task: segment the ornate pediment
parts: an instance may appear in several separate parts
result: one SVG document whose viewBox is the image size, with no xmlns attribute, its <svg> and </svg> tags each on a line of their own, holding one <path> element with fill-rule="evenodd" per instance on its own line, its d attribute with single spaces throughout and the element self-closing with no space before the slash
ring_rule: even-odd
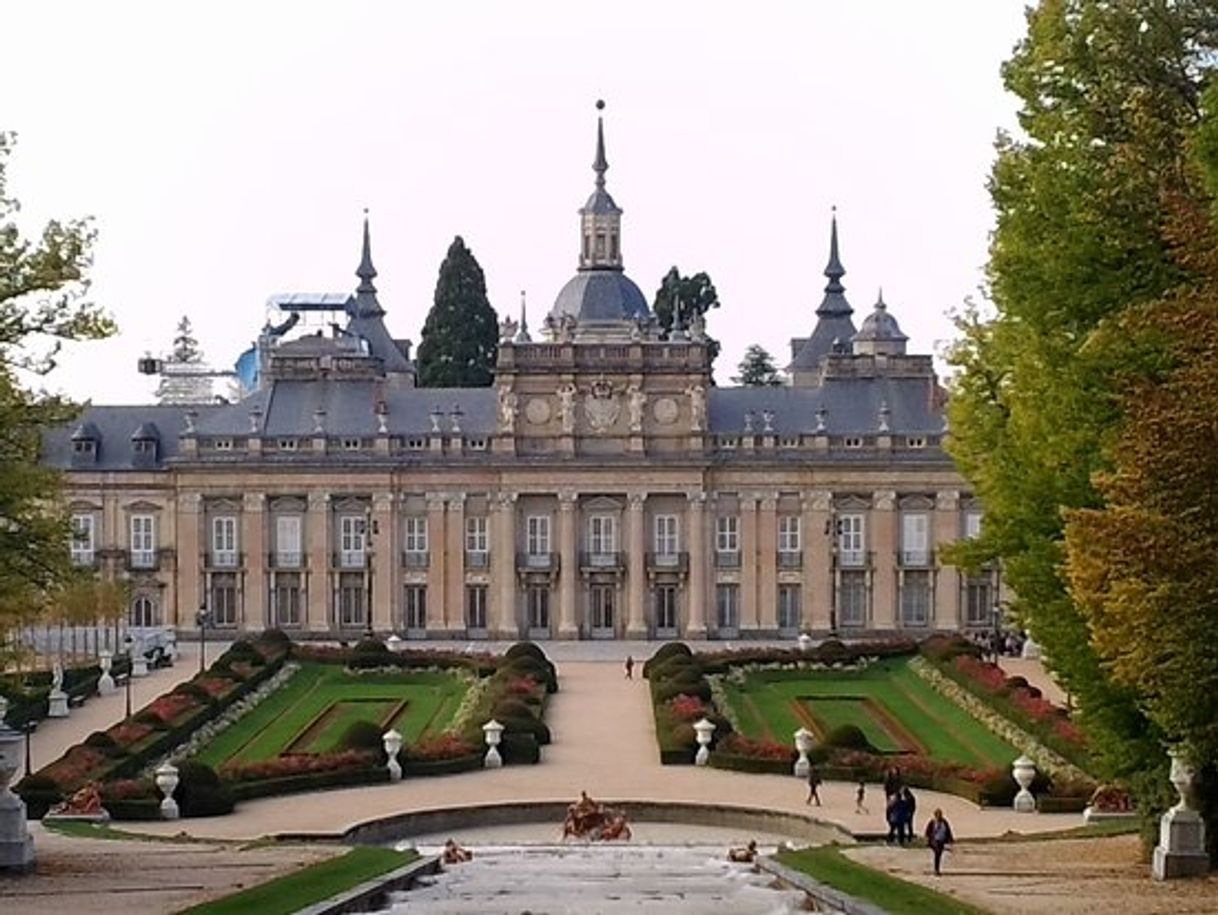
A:
<svg viewBox="0 0 1218 915">
<path fill-rule="evenodd" d="M 840 511 L 864 511 L 870 508 L 872 504 L 870 499 L 864 498 L 853 494 L 836 497 L 834 501 L 834 507 Z"/>
<path fill-rule="evenodd" d="M 141 513 L 161 511 L 164 507 L 160 504 L 146 500 L 138 500 L 122 506 L 124 510 L 130 512 L 139 512 Z"/>
<path fill-rule="evenodd" d="M 281 496 L 270 499 L 269 507 L 272 512 L 295 513 L 302 513 L 306 511 L 308 507 L 307 501 L 305 499 L 293 496 Z"/>
<path fill-rule="evenodd" d="M 224 498 L 207 499 L 205 503 L 205 510 L 210 513 L 214 513 L 233 514 L 238 513 L 242 510 L 243 502 L 238 499 L 223 497 Z"/>
<path fill-rule="evenodd" d="M 623 506 L 621 502 L 605 496 L 598 496 L 583 502 L 583 507 L 586 511 L 593 512 L 618 512 L 622 510 Z"/>
<path fill-rule="evenodd" d="M 900 497 L 899 504 L 900 510 L 929 511 L 935 509 L 935 500 L 923 494 L 913 494 Z"/>
<path fill-rule="evenodd" d="M 338 513 L 359 513 L 368 510 L 369 504 L 367 499 L 350 496 L 343 496 L 334 499 L 331 504 L 334 511 Z"/>
</svg>

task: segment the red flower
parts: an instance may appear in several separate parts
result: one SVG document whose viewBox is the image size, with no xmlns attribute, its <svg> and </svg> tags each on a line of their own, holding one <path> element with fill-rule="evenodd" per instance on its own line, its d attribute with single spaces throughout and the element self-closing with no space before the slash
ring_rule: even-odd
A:
<svg viewBox="0 0 1218 915">
<path fill-rule="evenodd" d="M 420 761 L 434 761 L 461 758 L 478 752 L 478 748 L 454 734 L 447 733 L 426 739 L 408 747 L 406 751 L 407 758 Z"/>
<path fill-rule="evenodd" d="M 190 696 L 179 693 L 169 693 L 159 697 L 142 710 L 151 713 L 164 723 L 171 723 L 185 712 L 196 708 L 200 705 L 197 700 Z"/>
<path fill-rule="evenodd" d="M 781 743 L 765 740 L 755 740 L 733 732 L 720 743 L 720 748 L 731 754 L 760 759 L 779 760 L 789 760 L 795 756 L 795 750 L 791 746 Z"/>
<path fill-rule="evenodd" d="M 324 754 L 287 754 L 272 759 L 246 764 L 225 764 L 220 771 L 220 775 L 227 780 L 236 782 L 262 780 L 352 769 L 360 769 L 375 764 L 378 755 L 373 751 L 345 750 Z"/>
<path fill-rule="evenodd" d="M 524 675 L 508 682 L 505 689 L 508 695 L 517 696 L 522 696 L 533 695 L 537 690 L 539 685 L 537 681 L 529 675 Z"/>
<path fill-rule="evenodd" d="M 672 716 L 679 721 L 692 722 L 700 719 L 706 714 L 707 708 L 700 698 L 685 694 L 681 694 L 670 700 L 669 705 Z"/>
<path fill-rule="evenodd" d="M 130 746 L 142 740 L 152 732 L 153 728 L 149 725 L 133 721 L 126 721 L 110 728 L 107 732 L 120 746 Z"/>
</svg>

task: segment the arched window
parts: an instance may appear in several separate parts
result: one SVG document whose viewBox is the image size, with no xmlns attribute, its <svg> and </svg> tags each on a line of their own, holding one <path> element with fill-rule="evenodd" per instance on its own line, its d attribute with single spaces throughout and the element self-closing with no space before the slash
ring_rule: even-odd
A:
<svg viewBox="0 0 1218 915">
<path fill-rule="evenodd" d="M 132 600 L 130 616 L 130 626 L 134 628 L 142 628 L 160 626 L 158 607 L 155 598 L 147 595 L 138 595 Z"/>
</svg>

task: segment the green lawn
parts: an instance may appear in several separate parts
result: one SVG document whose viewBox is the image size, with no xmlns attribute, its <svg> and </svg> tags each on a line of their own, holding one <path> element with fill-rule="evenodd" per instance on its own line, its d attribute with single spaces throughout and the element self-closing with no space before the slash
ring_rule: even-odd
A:
<svg viewBox="0 0 1218 915">
<path fill-rule="evenodd" d="M 853 897 L 870 902 L 893 915 L 986 915 L 984 910 L 921 886 L 894 877 L 857 863 L 845 857 L 837 847 L 827 846 L 791 852 L 779 852 L 776 857 L 779 862 Z"/>
<path fill-rule="evenodd" d="M 229 761 L 248 763 L 274 758 L 298 740 L 307 745 L 309 753 L 336 748 L 350 722 L 362 719 L 384 724 L 386 715 L 403 702 L 402 710 L 390 721 L 410 745 L 424 735 L 442 731 L 449 725 L 467 690 L 466 682 L 451 674 L 436 672 L 349 674 L 339 665 L 306 663 L 286 684 L 204 748 L 196 758 L 215 768 Z M 322 715 L 328 715 L 320 727 L 306 733 Z"/>
<path fill-rule="evenodd" d="M 860 704 L 841 701 L 850 697 L 869 698 L 884 709 L 926 747 L 929 757 L 976 767 L 1007 767 L 1019 752 L 936 691 L 909 669 L 905 659 L 897 658 L 878 661 L 862 671 L 766 671 L 750 674 L 742 687 L 725 682 L 728 699 L 746 736 L 789 742 L 794 731 L 803 724 L 794 705 L 802 701 L 820 722 L 830 727 L 845 723 L 857 724 L 879 749 L 891 750 L 900 745 L 885 727 Z"/>
<path fill-rule="evenodd" d="M 419 856 L 414 852 L 400 852 L 378 847 L 357 847 L 340 857 L 306 867 L 298 871 L 217 900 L 184 910 L 180 915 L 247 915 L 252 912 L 261 915 L 287 915 L 410 863 Z"/>
</svg>

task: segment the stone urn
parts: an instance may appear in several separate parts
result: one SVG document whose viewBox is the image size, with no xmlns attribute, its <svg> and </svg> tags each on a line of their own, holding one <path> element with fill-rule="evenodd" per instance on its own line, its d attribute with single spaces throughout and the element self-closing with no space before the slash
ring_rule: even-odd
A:
<svg viewBox="0 0 1218 915">
<path fill-rule="evenodd" d="M 1035 798 L 1029 789 L 1036 775 L 1036 768 L 1034 763 L 1027 755 L 1022 755 L 1012 763 L 1012 775 L 1020 789 L 1014 798 L 1013 809 L 1017 812 L 1024 812 L 1028 813 L 1037 811 Z"/>
<path fill-rule="evenodd" d="M 161 818 L 167 820 L 176 820 L 179 816 L 179 807 L 173 796 L 179 782 L 179 773 L 177 768 L 167 761 L 155 770 L 155 782 L 163 797 L 160 806 Z"/>
<path fill-rule="evenodd" d="M 1171 760 L 1169 779 L 1181 799 L 1163 815 L 1160 821 L 1159 841 L 1154 850 L 1152 862 L 1152 875 L 1159 880 L 1205 875 L 1209 869 L 1209 860 L 1205 848 L 1205 832 L 1204 821 L 1194 807 L 1195 769 L 1183 748 L 1174 746 L 1167 751 Z"/>
<path fill-rule="evenodd" d="M 695 766 L 707 766 L 709 759 L 709 746 L 716 728 L 715 724 L 704 717 L 696 722 L 693 726 L 699 748 L 695 756 Z"/>
<path fill-rule="evenodd" d="M 807 633 L 801 633 L 797 639 L 798 646 L 801 653 L 806 654 L 811 650 L 813 641 L 811 636 Z"/>
<path fill-rule="evenodd" d="M 112 675 L 113 656 L 111 651 L 102 649 L 99 653 L 99 664 L 102 672 L 97 685 L 99 695 L 104 696 L 112 695 L 116 691 L 117 687 Z"/>
<path fill-rule="evenodd" d="M 391 782 L 400 781 L 403 773 L 402 768 L 397 758 L 403 743 L 403 736 L 394 728 L 382 734 L 383 745 L 387 758 L 387 769 L 389 773 Z"/>
<path fill-rule="evenodd" d="M 176 630 L 172 627 L 165 627 L 165 653 L 171 662 L 175 662 L 180 659 L 181 655 L 177 643 L 177 637 Z"/>
<path fill-rule="evenodd" d="M 808 758 L 808 754 L 812 748 L 814 735 L 803 726 L 795 731 L 793 736 L 796 749 L 799 755 L 794 765 L 794 775 L 805 780 L 811 771 L 811 764 Z"/>
<path fill-rule="evenodd" d="M 149 671 L 147 659 L 144 653 L 144 649 L 142 640 L 133 643 L 130 650 L 131 656 L 131 667 L 130 676 L 136 678 L 148 677 Z"/>
<path fill-rule="evenodd" d="M 33 842 L 26 825 L 26 806 L 22 799 L 9 790 L 9 782 L 18 770 L 21 756 L 22 735 L 8 727 L 5 721 L 8 704 L 6 699 L 0 696 L 0 872 L 8 871 L 26 873 L 33 869 L 35 859 Z"/>
<path fill-rule="evenodd" d="M 394 653 L 401 653 L 405 648 L 405 643 L 403 639 L 396 634 L 391 634 L 385 641 L 387 648 Z"/>
<path fill-rule="evenodd" d="M 493 719 L 482 726 L 488 748 L 484 758 L 484 768 L 497 768 L 503 766 L 503 761 L 498 749 L 505 726 Z"/>
</svg>

